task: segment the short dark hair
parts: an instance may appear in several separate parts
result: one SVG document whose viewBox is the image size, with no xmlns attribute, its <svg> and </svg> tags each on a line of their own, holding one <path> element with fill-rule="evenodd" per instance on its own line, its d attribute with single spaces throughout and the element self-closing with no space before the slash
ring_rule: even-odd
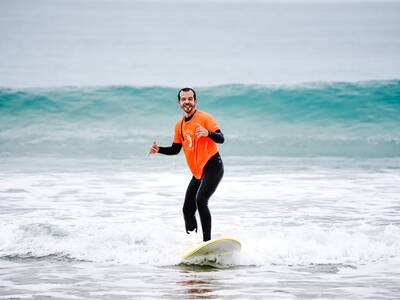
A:
<svg viewBox="0 0 400 300">
<path fill-rule="evenodd" d="M 180 94 L 182 91 L 185 92 L 191 91 L 193 92 L 194 100 L 198 100 L 196 98 L 196 91 L 195 93 L 194 89 L 187 87 L 183 88 L 178 92 L 177 98 L 178 96 L 178 102 L 180 99 Z"/>
</svg>

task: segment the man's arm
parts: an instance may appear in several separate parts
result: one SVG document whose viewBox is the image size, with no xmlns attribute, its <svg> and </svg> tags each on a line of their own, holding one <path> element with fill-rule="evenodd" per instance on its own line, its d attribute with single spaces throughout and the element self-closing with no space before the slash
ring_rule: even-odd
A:
<svg viewBox="0 0 400 300">
<path fill-rule="evenodd" d="M 211 138 L 214 142 L 219 143 L 224 143 L 224 136 L 220 129 L 218 129 L 213 132 L 209 131 L 204 127 L 197 123 L 196 133 L 197 137 L 201 137 L 202 136 Z"/>
<path fill-rule="evenodd" d="M 175 155 L 179 153 L 181 151 L 182 145 L 181 143 L 174 143 L 169 147 L 158 147 L 158 153 L 159 153 L 167 155 Z"/>
<path fill-rule="evenodd" d="M 217 130 L 213 132 L 209 131 L 208 133 L 208 137 L 209 137 L 216 143 L 220 143 L 220 144 L 224 143 L 224 136 L 220 129 Z"/>
</svg>

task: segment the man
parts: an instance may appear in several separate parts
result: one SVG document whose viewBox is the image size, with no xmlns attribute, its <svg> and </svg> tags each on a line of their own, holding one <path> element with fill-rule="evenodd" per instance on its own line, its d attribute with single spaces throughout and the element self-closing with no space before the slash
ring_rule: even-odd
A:
<svg viewBox="0 0 400 300">
<path fill-rule="evenodd" d="M 207 241 L 211 239 L 211 215 L 208 206 L 208 200 L 215 191 L 223 176 L 224 170 L 222 161 L 217 148 L 216 143 L 224 143 L 224 138 L 223 134 L 210 114 L 196 109 L 197 100 L 195 91 L 190 88 L 183 88 L 178 93 L 178 105 L 184 111 L 184 116 L 176 122 L 173 143 L 171 147 L 160 147 L 155 141 L 150 148 L 149 154 L 159 153 L 169 155 L 177 155 L 183 147 L 187 163 L 193 175 L 186 192 L 183 210 L 186 232 L 197 231 L 197 222 L 195 216 L 196 209 L 198 209 L 200 217 L 203 235 L 203 241 Z"/>
</svg>

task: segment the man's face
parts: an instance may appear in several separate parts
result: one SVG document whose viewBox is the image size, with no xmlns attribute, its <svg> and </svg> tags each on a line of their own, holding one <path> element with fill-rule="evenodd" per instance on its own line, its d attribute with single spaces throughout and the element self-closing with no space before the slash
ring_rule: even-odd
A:
<svg viewBox="0 0 400 300">
<path fill-rule="evenodd" d="M 187 114 L 188 114 L 192 113 L 195 109 L 196 105 L 196 100 L 194 99 L 194 95 L 192 91 L 186 91 L 188 92 L 182 91 L 180 93 L 180 97 L 179 104 L 180 108 Z"/>
</svg>

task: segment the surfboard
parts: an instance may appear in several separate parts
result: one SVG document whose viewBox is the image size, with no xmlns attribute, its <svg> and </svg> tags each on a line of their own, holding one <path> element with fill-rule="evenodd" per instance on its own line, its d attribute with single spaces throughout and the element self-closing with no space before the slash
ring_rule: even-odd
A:
<svg viewBox="0 0 400 300">
<path fill-rule="evenodd" d="M 185 252 L 183 256 L 183 261 L 186 261 L 195 258 L 195 259 L 210 256 L 230 255 L 240 251 L 241 249 L 241 243 L 236 239 L 227 236 L 219 237 L 218 238 L 212 239 L 197 246 Z"/>
</svg>

